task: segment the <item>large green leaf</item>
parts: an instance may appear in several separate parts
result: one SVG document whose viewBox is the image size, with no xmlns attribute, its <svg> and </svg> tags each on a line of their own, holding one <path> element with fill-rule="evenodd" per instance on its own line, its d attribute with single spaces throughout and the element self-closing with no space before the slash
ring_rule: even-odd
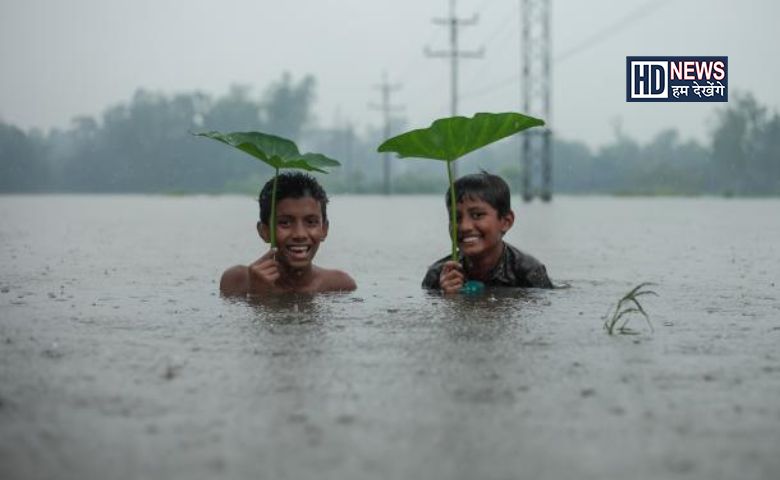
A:
<svg viewBox="0 0 780 480">
<path fill-rule="evenodd" d="M 478 113 L 472 118 L 457 116 L 435 120 L 430 127 L 410 131 L 387 140 L 379 146 L 378 152 L 396 152 L 399 157 L 416 157 L 441 160 L 451 162 L 470 152 L 531 127 L 545 125 L 543 120 L 513 112 L 506 113 Z"/>
<path fill-rule="evenodd" d="M 260 160 L 276 169 L 286 168 L 329 173 L 324 168 L 339 166 L 339 162 L 324 155 L 313 153 L 300 154 L 297 145 L 290 140 L 273 135 L 256 132 L 241 132 L 223 133 L 215 131 L 199 133 L 194 135 L 213 139 L 236 148 Z"/>
</svg>

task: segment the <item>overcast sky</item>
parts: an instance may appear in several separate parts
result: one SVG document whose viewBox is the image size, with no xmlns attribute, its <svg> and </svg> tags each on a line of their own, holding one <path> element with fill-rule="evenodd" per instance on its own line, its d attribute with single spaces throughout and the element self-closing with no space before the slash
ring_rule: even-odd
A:
<svg viewBox="0 0 780 480">
<path fill-rule="evenodd" d="M 369 102 L 379 102 L 379 92 L 373 88 L 386 70 L 391 81 L 403 84 L 391 100 L 404 106 L 409 127 L 427 126 L 434 118 L 449 115 L 449 65 L 446 60 L 425 58 L 423 50 L 426 45 L 435 50 L 448 48 L 447 28 L 433 24 L 430 19 L 448 15 L 449 0 L 186 0 L 0 0 L 0 120 L 26 128 L 68 127 L 71 117 L 84 114 L 98 116 L 107 106 L 128 101 L 139 87 L 167 93 L 198 90 L 217 95 L 225 92 L 232 83 L 253 85 L 257 96 L 286 70 L 297 79 L 308 73 L 317 77 L 316 113 L 319 125 L 330 126 L 350 120 L 360 129 L 381 123 L 379 113 L 368 108 Z M 558 135 L 597 146 L 612 141 L 616 123 L 625 132 L 645 142 L 664 128 L 677 127 L 686 138 L 707 139 L 714 111 L 724 104 L 642 104 L 625 102 L 625 56 L 630 55 L 729 55 L 729 92 L 748 91 L 774 110 L 780 107 L 780 63 L 778 59 L 780 2 L 768 0 L 679 0 L 675 1 L 619 0 L 552 0 L 553 108 L 551 124 Z M 520 110 L 519 77 L 520 65 L 519 0 L 457 0 L 458 17 L 479 13 L 478 24 L 460 29 L 461 49 L 485 48 L 485 58 L 461 61 L 461 113 Z"/>
</svg>

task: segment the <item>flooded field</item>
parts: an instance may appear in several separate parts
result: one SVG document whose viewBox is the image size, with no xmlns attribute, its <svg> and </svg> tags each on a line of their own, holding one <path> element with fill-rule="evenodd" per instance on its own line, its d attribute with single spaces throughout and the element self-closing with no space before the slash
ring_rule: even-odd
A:
<svg viewBox="0 0 780 480">
<path fill-rule="evenodd" d="M 553 281 L 570 287 L 549 291 L 497 291 L 474 297 L 442 298 L 419 289 L 426 266 L 449 251 L 442 197 L 334 197 L 330 205 L 331 231 L 316 260 L 320 265 L 345 269 L 358 281 L 358 291 L 348 294 L 282 298 L 262 305 L 219 298 L 217 281 L 224 267 L 253 260 L 266 250 L 255 233 L 256 203 L 245 197 L 63 196 L 0 196 L 0 479 L 145 479 L 149 478 L 388 479 L 616 479 L 620 478 L 777 479 L 780 469 L 780 200 L 560 197 L 550 204 L 514 204 L 517 220 L 506 240 L 544 262 Z M 626 291 L 642 281 L 654 282 L 659 296 L 644 300 L 654 331 L 639 318 L 630 321 L 638 335 L 606 335 L 602 317 Z"/>
</svg>

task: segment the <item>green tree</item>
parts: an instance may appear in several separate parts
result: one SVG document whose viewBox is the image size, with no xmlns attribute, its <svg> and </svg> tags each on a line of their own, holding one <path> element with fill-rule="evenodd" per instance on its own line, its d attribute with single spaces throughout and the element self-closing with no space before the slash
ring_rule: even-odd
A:
<svg viewBox="0 0 780 480">
<path fill-rule="evenodd" d="M 770 114 L 766 107 L 760 105 L 751 94 L 734 94 L 729 105 L 716 114 L 715 126 L 712 132 L 712 149 L 714 166 L 718 167 L 721 187 L 727 192 L 740 195 L 749 194 L 780 194 L 780 168 L 778 164 L 780 157 L 780 120 L 777 113 Z"/>
<path fill-rule="evenodd" d="M 263 116 L 266 130 L 276 135 L 288 138 L 298 138 L 303 130 L 312 119 L 311 110 L 314 98 L 314 91 L 316 83 L 314 77 L 308 75 L 296 83 L 292 80 L 291 74 L 285 72 L 280 80 L 271 85 L 266 92 L 262 100 Z"/>
<path fill-rule="evenodd" d="M 44 145 L 15 126 L 0 122 L 0 192 L 26 192 L 41 191 L 48 185 L 49 173 L 44 157 Z"/>
</svg>

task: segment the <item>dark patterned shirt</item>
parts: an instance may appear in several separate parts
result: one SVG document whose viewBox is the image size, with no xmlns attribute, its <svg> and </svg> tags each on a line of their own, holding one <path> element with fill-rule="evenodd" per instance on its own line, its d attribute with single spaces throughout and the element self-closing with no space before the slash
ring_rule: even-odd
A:
<svg viewBox="0 0 780 480">
<path fill-rule="evenodd" d="M 486 286 L 518 287 L 555 288 L 547 274 L 545 266 L 535 258 L 522 252 L 510 244 L 504 243 L 504 249 L 498 264 L 489 272 L 488 279 L 484 282 Z M 444 264 L 452 258 L 447 255 L 430 266 L 422 283 L 422 288 L 433 289 L 440 289 L 439 278 Z M 461 253 L 460 262 L 464 266 L 465 280 L 469 280 L 469 263 Z"/>
</svg>

